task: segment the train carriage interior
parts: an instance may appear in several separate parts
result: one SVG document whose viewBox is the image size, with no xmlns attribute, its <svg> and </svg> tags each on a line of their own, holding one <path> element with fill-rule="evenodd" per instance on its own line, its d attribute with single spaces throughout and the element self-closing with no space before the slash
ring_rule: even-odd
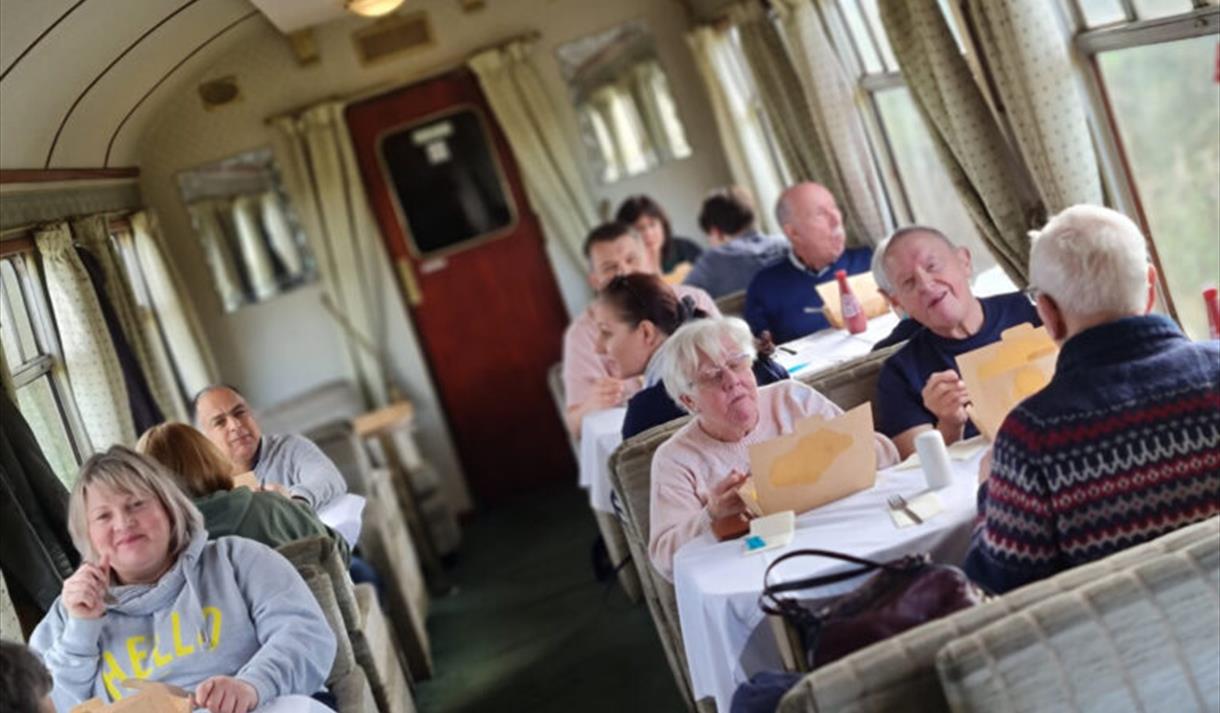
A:
<svg viewBox="0 0 1220 713">
<path fill-rule="evenodd" d="M 0 0 L 0 710 L 423 713 L 490 711 L 1220 711 L 1220 1 L 1203 0 Z"/>
</svg>

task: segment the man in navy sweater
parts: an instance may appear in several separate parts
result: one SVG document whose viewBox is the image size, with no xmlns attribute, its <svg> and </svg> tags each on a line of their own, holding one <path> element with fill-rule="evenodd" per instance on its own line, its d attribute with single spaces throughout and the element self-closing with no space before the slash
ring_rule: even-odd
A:
<svg viewBox="0 0 1220 713">
<path fill-rule="evenodd" d="M 997 433 L 989 475 L 979 492 L 980 522 L 965 564 L 967 574 L 997 594 L 1105 556 L 1220 512 L 1220 341 L 1192 343 L 1168 317 L 1149 314 L 1155 300 L 1156 270 L 1148 262 L 1145 239 L 1129 217 L 1096 206 L 1074 206 L 1054 217 L 1034 239 L 1030 259 L 1031 294 L 1046 327 L 1061 348 L 1052 382 L 1012 410 Z"/>
<path fill-rule="evenodd" d="M 816 285 L 833 280 L 836 270 L 843 269 L 850 275 L 870 270 L 871 250 L 867 248 L 844 249 L 846 237 L 841 216 L 833 196 L 825 187 L 813 182 L 804 182 L 789 188 L 781 195 L 776 207 L 777 221 L 792 247 L 785 256 L 758 271 L 748 286 L 744 317 L 757 337 L 767 330 L 777 345 L 831 326 L 822 313 L 823 304 L 815 289 Z"/>
<path fill-rule="evenodd" d="M 893 440 L 903 458 L 913 452 L 916 435 L 936 427 L 948 444 L 977 435 L 978 431 L 968 418 L 966 408 L 971 398 L 955 367 L 957 356 L 999 340 L 1006 329 L 1021 323 L 1040 325 L 1036 311 L 1021 292 L 996 295 L 980 299 L 971 290 L 972 260 L 967 249 L 954 245 L 941 231 L 925 226 L 909 226 L 898 230 L 879 246 L 881 271 L 873 271 L 879 287 L 892 303 L 910 317 L 898 327 L 910 336 L 906 344 L 888 359 L 879 373 L 874 404 L 877 430 Z M 917 323 L 923 329 L 911 329 Z"/>
</svg>

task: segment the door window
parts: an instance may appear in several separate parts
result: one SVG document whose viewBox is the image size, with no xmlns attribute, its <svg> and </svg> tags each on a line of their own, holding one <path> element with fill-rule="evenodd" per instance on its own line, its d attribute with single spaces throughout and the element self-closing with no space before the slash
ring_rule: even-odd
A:
<svg viewBox="0 0 1220 713">
<path fill-rule="evenodd" d="M 380 158 L 386 171 L 413 250 L 419 257 L 469 247 L 471 243 L 506 233 L 515 221 L 514 210 L 493 145 L 479 112 L 472 107 L 393 130 L 380 141 Z"/>
</svg>

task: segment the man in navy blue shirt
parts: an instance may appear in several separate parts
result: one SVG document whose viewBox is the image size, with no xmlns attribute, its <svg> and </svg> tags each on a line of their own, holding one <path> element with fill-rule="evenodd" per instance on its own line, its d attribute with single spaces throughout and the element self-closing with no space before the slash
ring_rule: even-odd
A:
<svg viewBox="0 0 1220 713">
<path fill-rule="evenodd" d="M 776 344 L 784 343 L 831 326 L 822 313 L 823 304 L 815 289 L 816 285 L 833 280 L 836 270 L 843 269 L 850 275 L 870 270 L 871 250 L 866 248 L 845 249 L 845 230 L 834 197 L 824 186 L 807 181 L 789 188 L 781 196 L 776 207 L 776 219 L 792 246 L 787 255 L 759 271 L 746 289 L 745 318 L 756 336 L 768 330 Z"/>
<path fill-rule="evenodd" d="M 903 458 L 913 452 L 915 435 L 932 428 L 940 430 L 947 444 L 977 435 L 977 429 L 969 421 L 966 410 L 970 397 L 956 369 L 956 356 L 999 340 L 1003 331 L 1019 323 L 1041 324 L 1035 308 L 1022 293 L 1010 293 L 979 299 L 973 295 L 970 285 L 972 270 L 971 257 L 967 249 L 955 246 L 944 234 L 934 228 L 911 226 L 898 230 L 880 246 L 882 271 L 874 273 L 879 287 L 895 306 L 924 327 L 911 336 L 907 344 L 888 359 L 879 374 L 875 404 L 878 431 L 892 438 Z"/>
</svg>

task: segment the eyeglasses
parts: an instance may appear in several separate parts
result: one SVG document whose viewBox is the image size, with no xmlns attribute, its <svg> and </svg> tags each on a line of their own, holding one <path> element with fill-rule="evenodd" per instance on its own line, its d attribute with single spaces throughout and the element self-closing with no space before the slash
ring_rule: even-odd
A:
<svg viewBox="0 0 1220 713">
<path fill-rule="evenodd" d="M 1038 288 L 1032 285 L 1029 285 L 1021 291 L 1029 301 L 1031 305 L 1037 305 L 1037 299 L 1041 292 Z"/>
<path fill-rule="evenodd" d="M 699 371 L 694 380 L 695 385 L 702 387 L 724 387 L 728 382 L 730 375 L 742 376 L 750 370 L 752 361 L 749 355 L 745 353 L 741 353 L 728 357 L 723 365 L 713 365 Z"/>
</svg>

